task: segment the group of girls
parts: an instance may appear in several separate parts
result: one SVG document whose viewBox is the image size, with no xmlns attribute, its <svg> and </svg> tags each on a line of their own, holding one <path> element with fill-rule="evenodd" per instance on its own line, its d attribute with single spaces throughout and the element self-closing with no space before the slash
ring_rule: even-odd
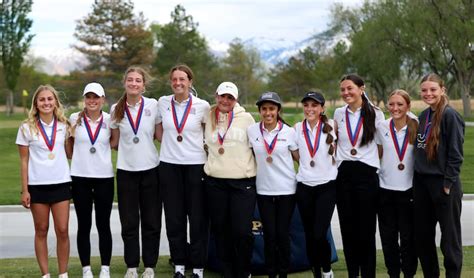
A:
<svg viewBox="0 0 474 278">
<path fill-rule="evenodd" d="M 334 121 L 325 116 L 325 97 L 317 92 L 308 92 L 303 97 L 304 120 L 290 128 L 281 117 L 282 101 L 276 93 L 266 92 L 256 101 L 261 120 L 258 124 L 238 103 L 238 87 L 230 82 L 221 82 L 215 93 L 215 105 L 210 105 L 193 93 L 194 74 L 185 64 L 171 68 L 169 78 L 173 94 L 161 97 L 158 101 L 143 95 L 151 78 L 142 68 L 130 67 L 125 73 L 123 81 L 125 93 L 112 107 L 110 115 L 102 110 L 106 94 L 99 83 L 89 83 L 84 90 L 84 109 L 66 118 L 56 90 L 50 86 L 40 86 L 34 94 L 29 117 L 21 124 L 16 141 L 21 157 L 22 205 L 31 210 L 35 226 L 35 252 L 43 277 L 49 277 L 47 239 L 50 211 L 53 216 L 56 235 L 59 277 L 66 278 L 69 255 L 69 198 L 73 198 L 78 221 L 77 244 L 84 277 L 93 277 L 90 261 L 90 232 L 94 205 L 101 261 L 100 278 L 110 277 L 112 246 L 110 220 L 114 191 L 111 148 L 117 149 L 117 192 L 127 277 L 138 277 L 140 250 L 144 268 L 143 277 L 153 277 L 159 253 L 162 201 L 175 278 L 185 277 L 186 266 L 191 266 L 193 278 L 203 277 L 208 250 L 209 226 L 213 234 L 224 277 L 249 277 L 253 245 L 252 224 L 255 205 L 259 210 L 263 222 L 265 263 L 269 277 L 286 277 L 290 267 L 290 247 L 289 228 L 294 209 L 298 206 L 305 232 L 307 254 L 315 277 L 334 277 L 331 267 L 331 248 L 326 236 L 334 210 L 337 204 L 348 277 L 375 277 L 375 234 L 377 213 L 386 265 L 390 277 L 414 276 L 419 258 L 425 277 L 439 277 L 435 240 L 435 225 L 439 221 L 442 235 L 441 246 L 447 277 L 459 277 L 462 263 L 460 220 L 462 190 L 459 179 L 464 131 L 463 119 L 448 105 L 444 84 L 438 76 L 431 74 L 422 79 L 421 97 L 430 107 L 422 112 L 418 121 L 409 115 L 410 99 L 406 91 L 396 90 L 390 96 L 387 104 L 392 118 L 385 120 L 382 112 L 368 101 L 363 80 L 356 75 L 347 75 L 340 82 L 341 97 L 347 105 L 334 111 Z M 159 155 L 153 140 L 161 142 Z M 294 171 L 293 161 L 299 164 L 298 172 Z M 67 158 L 72 158 L 70 171 Z"/>
</svg>

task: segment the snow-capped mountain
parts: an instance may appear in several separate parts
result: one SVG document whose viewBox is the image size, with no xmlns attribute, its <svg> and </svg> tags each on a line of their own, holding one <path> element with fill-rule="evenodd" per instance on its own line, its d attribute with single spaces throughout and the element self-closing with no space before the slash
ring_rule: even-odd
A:
<svg viewBox="0 0 474 278">
<path fill-rule="evenodd" d="M 243 45 L 256 48 L 260 53 L 262 59 L 269 68 L 280 62 L 285 62 L 291 57 L 295 55 L 300 51 L 311 45 L 313 38 L 308 38 L 298 42 L 290 41 L 284 39 L 260 37 L 256 37 L 251 39 L 243 40 Z M 66 49 L 58 49 L 51 51 L 33 51 L 33 56 L 43 58 L 39 68 L 42 71 L 49 74 L 54 74 L 65 75 L 74 70 L 83 68 L 87 64 L 87 60 L 83 54 L 71 47 Z M 230 44 L 213 39 L 208 40 L 209 46 L 214 55 L 220 57 L 224 57 Z"/>
</svg>

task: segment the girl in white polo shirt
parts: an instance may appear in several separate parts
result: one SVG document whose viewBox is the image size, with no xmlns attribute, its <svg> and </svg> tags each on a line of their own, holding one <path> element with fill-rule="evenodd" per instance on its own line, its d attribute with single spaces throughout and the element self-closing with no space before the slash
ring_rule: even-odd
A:
<svg viewBox="0 0 474 278">
<path fill-rule="evenodd" d="M 69 255 L 69 238 L 68 234 L 70 187 L 71 177 L 66 152 L 66 140 L 69 135 L 69 124 L 55 89 L 49 85 L 40 85 L 33 96 L 31 108 L 28 117 L 20 126 L 16 140 L 19 150 L 21 165 L 21 182 L 22 186 L 21 197 L 22 206 L 31 210 L 35 228 L 35 253 L 43 278 L 49 278 L 47 237 L 48 233 L 50 212 L 52 212 L 57 242 L 57 250 L 59 278 L 68 278 L 67 270 Z"/>
<path fill-rule="evenodd" d="M 381 110 L 370 103 L 364 91 L 365 87 L 364 81 L 358 76 L 354 74 L 350 74 L 342 78 L 340 85 L 340 94 L 346 105 L 335 110 L 334 115 L 334 122 L 337 133 L 337 144 L 336 157 L 338 165 L 337 190 L 337 206 L 340 223 L 344 252 L 349 277 L 375 277 L 376 249 L 375 242 L 378 181 L 377 171 L 379 167 L 379 160 L 377 146 L 375 140 L 376 124 L 385 119 Z"/>
<path fill-rule="evenodd" d="M 148 74 L 141 67 L 131 66 L 125 73 L 123 81 L 125 92 L 118 102 L 111 107 L 112 148 L 116 145 L 118 140 L 117 175 L 117 186 L 119 213 L 122 227 L 122 238 L 124 242 L 124 259 L 128 269 L 125 277 L 129 278 L 138 277 L 137 269 L 140 261 L 140 226 L 141 228 L 142 258 L 145 269 L 142 277 L 154 277 L 154 270 L 158 258 L 161 223 L 161 199 L 159 195 L 157 167 L 159 163 L 159 156 L 153 141 L 155 137 L 159 138 L 161 135 L 156 134 L 159 122 L 157 101 L 143 96 L 145 86 L 150 79 Z"/>
<path fill-rule="evenodd" d="M 334 210 L 336 202 L 336 188 L 337 166 L 334 159 L 336 138 L 333 121 L 328 119 L 324 112 L 325 98 L 320 92 L 309 91 L 302 99 L 305 120 L 295 125 L 296 135 L 299 154 L 299 168 L 296 178 L 298 182 L 297 186 L 296 195 L 299 212 L 304 226 L 306 242 L 306 251 L 315 277 L 321 277 L 322 269 L 322 277 L 329 278 L 334 277 L 331 268 L 331 246 L 326 237 Z"/>
<path fill-rule="evenodd" d="M 410 96 L 405 90 L 395 90 L 390 95 L 388 101 L 388 108 L 392 118 L 379 123 L 377 127 L 376 139 L 381 157 L 381 164 L 379 173 L 380 185 L 378 218 L 381 241 L 387 270 L 390 277 L 399 277 L 402 270 L 404 277 L 415 277 L 417 266 L 417 260 L 414 241 L 413 196 L 412 184 L 414 169 L 414 146 L 418 124 L 416 120 L 411 118 L 408 114 L 410 107 Z"/>
<path fill-rule="evenodd" d="M 171 258 L 175 266 L 175 278 L 185 277 L 185 265 L 188 260 L 193 270 L 193 277 L 203 277 L 203 270 L 206 263 L 209 232 L 205 199 L 205 190 L 203 182 L 203 166 L 207 159 L 204 149 L 203 133 L 205 120 L 208 116 L 210 107 L 207 102 L 190 93 L 194 79 L 192 70 L 187 65 L 177 65 L 171 69 L 169 77 L 173 94 L 161 97 L 158 102 L 159 114 L 162 122 L 159 127 L 163 129 L 160 152 L 160 163 L 159 170 L 161 193 L 164 203 L 167 235 L 170 246 Z M 188 247 L 187 241 L 187 224 L 189 218 L 190 243 Z"/>
<path fill-rule="evenodd" d="M 261 117 L 261 121 L 252 125 L 248 129 L 249 142 L 253 148 L 257 164 L 257 174 L 256 181 L 258 206 L 263 225 L 264 237 L 264 247 L 266 270 L 270 277 L 286 277 L 290 267 L 290 244 L 289 231 L 291 218 L 295 207 L 295 201 L 296 181 L 292 154 L 296 161 L 298 148 L 295 139 L 295 130 L 287 125 L 280 116 L 282 102 L 277 93 L 267 92 L 262 94 L 256 103 Z"/>
<path fill-rule="evenodd" d="M 102 110 L 105 99 L 105 93 L 103 87 L 98 83 L 88 83 L 83 92 L 84 100 L 84 110 L 71 114 L 70 121 L 73 126 L 69 145 L 74 146 L 71 165 L 72 193 L 78 222 L 77 245 L 79 256 L 83 270 L 83 278 L 91 278 L 93 275 L 90 264 L 90 232 L 92 224 L 92 209 L 95 208 L 95 220 L 99 237 L 99 248 L 101 259 L 101 265 L 100 278 L 110 277 L 109 269 L 112 252 L 112 238 L 110 226 L 110 218 L 114 194 L 114 177 L 111 154 L 110 139 L 111 135 L 110 128 L 110 115 Z"/>
</svg>

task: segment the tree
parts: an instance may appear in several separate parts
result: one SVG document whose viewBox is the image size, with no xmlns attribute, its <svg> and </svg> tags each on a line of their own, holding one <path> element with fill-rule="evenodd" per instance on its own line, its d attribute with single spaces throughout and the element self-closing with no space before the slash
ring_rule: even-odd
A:
<svg viewBox="0 0 474 278">
<path fill-rule="evenodd" d="M 153 56 L 153 38 L 151 32 L 145 29 L 146 20 L 141 12 L 137 17 L 133 13 L 134 6 L 131 0 L 96 0 L 92 6 L 92 12 L 85 17 L 77 22 L 76 29 L 74 35 L 82 44 L 75 45 L 75 48 L 86 56 L 89 62 L 87 70 L 108 71 L 118 74 L 122 74 L 130 65 L 139 65 L 148 66 Z"/>
<path fill-rule="evenodd" d="M 11 115 L 13 113 L 14 103 L 14 91 L 16 87 L 24 55 L 28 52 L 33 35 L 28 33 L 32 25 L 32 20 L 27 18 L 27 14 L 31 12 L 32 0 L 3 0 L 0 4 L 0 43 L 4 76 L 8 90 L 8 94 L 6 104 L 7 110 L 6 108 L 7 115 Z"/>
<path fill-rule="evenodd" d="M 240 39 L 236 38 L 230 44 L 226 57 L 223 58 L 222 63 L 222 71 L 225 73 L 223 77 L 226 81 L 234 82 L 239 88 L 239 99 L 245 104 L 249 104 L 249 98 L 257 98 L 263 91 L 264 85 L 263 81 L 265 78 L 265 68 L 259 53 L 254 47 L 245 47 Z"/>
<path fill-rule="evenodd" d="M 187 15 L 184 7 L 178 4 L 171 14 L 171 22 L 163 25 L 156 24 L 152 24 L 151 28 L 155 38 L 157 47 L 155 60 L 153 65 L 161 79 L 161 86 L 160 91 L 165 91 L 169 90 L 168 79 L 168 73 L 171 68 L 178 64 L 186 64 L 192 69 L 196 76 L 193 84 L 199 91 L 210 92 L 215 90 L 215 85 L 217 70 L 217 63 L 216 59 L 211 53 L 206 40 L 197 30 L 198 23 L 195 23 L 191 15 Z"/>
</svg>

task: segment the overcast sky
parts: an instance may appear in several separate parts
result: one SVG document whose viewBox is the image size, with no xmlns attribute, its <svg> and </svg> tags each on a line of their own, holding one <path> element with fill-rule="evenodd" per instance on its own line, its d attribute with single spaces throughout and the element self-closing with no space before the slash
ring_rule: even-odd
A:
<svg viewBox="0 0 474 278">
<path fill-rule="evenodd" d="M 325 29 L 329 19 L 330 8 L 334 3 L 339 2 L 347 6 L 361 5 L 362 0 L 331 0 L 327 1 L 319 0 L 297 0 L 293 1 L 271 0 L 186 0 L 179 1 L 170 0 L 135 0 L 135 13 L 143 12 L 149 23 L 153 22 L 164 24 L 170 22 L 170 13 L 177 4 L 182 4 L 188 14 L 193 16 L 195 22 L 199 23 L 198 31 L 215 47 L 219 42 L 226 43 L 230 42 L 233 38 L 238 37 L 244 40 L 254 37 L 262 37 L 282 39 L 297 42 Z M 30 17 L 34 20 L 32 29 L 32 33 L 36 35 L 31 45 L 35 55 L 46 55 L 52 52 L 68 48 L 76 42 L 73 36 L 77 20 L 82 18 L 92 11 L 93 0 L 76 0 L 72 1 L 56 0 L 38 0 L 34 2 Z"/>
</svg>

